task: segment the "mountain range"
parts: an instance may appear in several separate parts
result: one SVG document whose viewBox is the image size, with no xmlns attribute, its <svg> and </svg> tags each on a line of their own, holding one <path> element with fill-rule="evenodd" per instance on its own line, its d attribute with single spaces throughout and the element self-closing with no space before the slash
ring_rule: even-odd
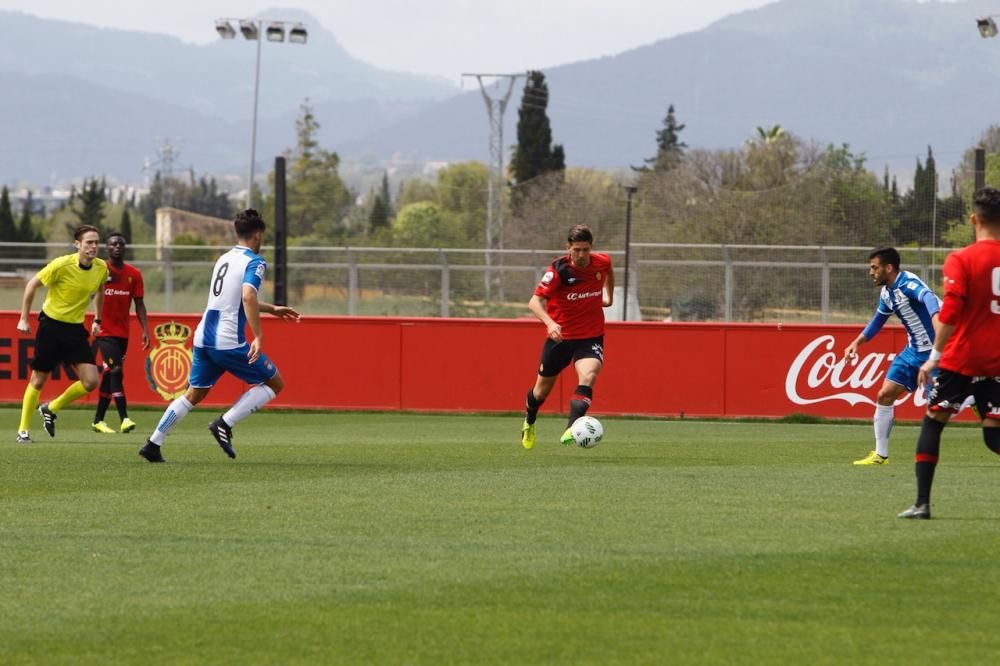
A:
<svg viewBox="0 0 1000 666">
<path fill-rule="evenodd" d="M 758 127 L 779 124 L 796 135 L 822 143 L 847 143 L 879 172 L 884 164 L 903 173 L 932 145 L 940 168 L 953 166 L 986 128 L 997 121 L 1000 91 L 992 84 L 1000 67 L 1000 40 L 980 39 L 974 20 L 996 8 L 985 0 L 945 3 L 898 0 L 782 0 L 727 17 L 699 31 L 676 36 L 611 56 L 545 69 L 554 139 L 565 146 L 568 165 L 623 169 L 655 153 L 655 135 L 670 103 L 686 127 L 681 137 L 691 148 L 739 147 Z M 178 144 L 183 165 L 192 164 L 199 173 L 244 173 L 247 156 L 252 108 L 254 44 L 239 37 L 198 46 L 167 36 L 98 28 L 0 11 L 6 37 L 0 55 L 0 182 L 52 184 L 95 174 L 137 183 L 144 163 L 167 137 Z M 308 98 L 322 127 L 319 141 L 348 160 L 424 162 L 487 159 L 489 124 L 478 85 L 460 92 L 447 80 L 376 69 L 351 56 L 312 16 L 281 10 L 283 20 L 300 20 L 310 26 L 308 45 L 262 44 L 257 170 L 267 170 L 274 155 L 295 144 L 294 125 L 302 101 Z M 512 144 L 523 80 L 516 86 L 505 116 L 505 144 Z"/>
</svg>

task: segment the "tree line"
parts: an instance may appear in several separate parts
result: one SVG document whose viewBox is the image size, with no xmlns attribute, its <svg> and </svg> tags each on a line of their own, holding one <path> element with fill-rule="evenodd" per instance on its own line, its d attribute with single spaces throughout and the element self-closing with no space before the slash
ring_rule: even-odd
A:
<svg viewBox="0 0 1000 666">
<path fill-rule="evenodd" d="M 682 123 L 675 105 L 669 104 L 661 125 L 655 132 L 652 154 L 628 170 L 616 172 L 566 168 L 566 149 L 558 142 L 547 112 L 550 92 L 543 72 L 528 72 L 518 112 L 517 135 L 506 175 L 504 241 L 506 247 L 552 246 L 570 224 L 583 220 L 601 230 L 600 239 L 620 243 L 624 183 L 637 186 L 636 239 L 669 239 L 673 242 L 887 244 L 929 246 L 960 244 L 970 236 L 965 220 L 971 195 L 968 169 L 962 169 L 941 188 L 932 148 L 916 163 L 912 182 L 903 193 L 887 171 L 880 177 L 867 168 L 865 155 L 855 153 L 847 144 L 822 146 L 802 139 L 778 124 L 757 127 L 740 147 L 718 150 L 692 149 L 682 140 L 683 131 L 694 119 Z M 354 245 L 480 247 L 484 246 L 489 168 L 480 162 L 456 163 L 440 169 L 434 178 L 414 178 L 391 185 L 388 170 L 368 193 L 355 192 L 342 180 L 340 156 L 319 143 L 320 123 L 307 99 L 295 123 L 296 143 L 286 151 L 288 222 L 291 242 L 303 245 Z M 231 218 L 237 205 L 212 177 L 196 177 L 192 169 L 184 177 L 156 172 L 144 197 L 127 201 L 111 216 L 104 178 L 88 178 L 78 191 L 74 189 L 62 218 L 65 226 L 78 222 L 105 228 L 112 218 L 131 242 L 133 217 L 153 228 L 156 208 L 170 206 L 221 218 Z M 0 201 L 0 240 L 38 241 L 49 224 L 37 223 L 28 205 L 16 223 L 8 202 Z M 990 127 L 981 140 L 988 147 L 987 180 L 1000 179 L 1000 130 Z M 253 203 L 273 220 L 273 172 L 270 192 L 253 189 Z"/>
</svg>

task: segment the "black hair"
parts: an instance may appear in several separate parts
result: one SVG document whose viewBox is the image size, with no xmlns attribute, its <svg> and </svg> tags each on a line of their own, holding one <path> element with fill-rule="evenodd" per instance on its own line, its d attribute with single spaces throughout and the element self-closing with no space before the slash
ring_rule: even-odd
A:
<svg viewBox="0 0 1000 666">
<path fill-rule="evenodd" d="M 993 187 L 983 187 L 975 193 L 973 203 L 974 212 L 980 221 L 991 225 L 1000 224 L 1000 190 Z"/>
<path fill-rule="evenodd" d="M 901 262 L 901 258 L 899 253 L 894 247 L 880 247 L 869 253 L 868 260 L 878 257 L 882 265 L 892 265 L 896 267 L 897 271 L 900 270 Z"/>
<path fill-rule="evenodd" d="M 237 237 L 241 239 L 246 239 L 253 235 L 258 229 L 262 231 L 267 227 L 264 221 L 256 209 L 249 208 L 238 213 L 234 219 L 234 226 Z"/>
<path fill-rule="evenodd" d="M 567 239 L 570 244 L 577 242 L 584 242 L 593 243 L 593 235 L 591 230 L 587 224 L 579 224 L 574 226 L 569 230 Z"/>
</svg>

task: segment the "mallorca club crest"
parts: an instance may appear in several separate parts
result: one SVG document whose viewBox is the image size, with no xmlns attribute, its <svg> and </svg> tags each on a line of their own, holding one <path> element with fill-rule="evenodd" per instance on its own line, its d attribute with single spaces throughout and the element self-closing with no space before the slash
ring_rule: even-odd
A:
<svg viewBox="0 0 1000 666">
<path fill-rule="evenodd" d="M 175 321 L 169 321 L 155 327 L 154 334 L 159 343 L 149 354 L 146 360 L 146 373 L 151 389 L 160 395 L 165 400 L 172 400 L 184 394 L 187 388 L 192 365 L 193 353 L 185 344 L 192 333 L 190 327 Z"/>
</svg>

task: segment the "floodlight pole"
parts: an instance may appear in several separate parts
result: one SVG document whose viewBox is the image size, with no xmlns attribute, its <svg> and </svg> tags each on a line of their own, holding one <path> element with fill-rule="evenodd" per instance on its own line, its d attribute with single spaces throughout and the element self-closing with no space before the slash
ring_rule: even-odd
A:
<svg viewBox="0 0 1000 666">
<path fill-rule="evenodd" d="M 263 29 L 263 21 L 259 19 L 256 23 L 257 29 L 257 40 L 254 86 L 252 126 L 251 147 L 248 188 L 246 207 L 248 209 L 253 207 L 252 193 L 255 173 L 256 136 L 257 134 L 258 106 L 260 71 L 261 53 L 262 43 L 264 38 Z"/>
<path fill-rule="evenodd" d="M 284 41 L 284 30 L 286 25 L 292 25 L 289 35 L 289 42 L 305 45 L 307 37 L 305 26 L 301 23 L 293 24 L 282 21 L 266 21 L 270 24 L 266 33 L 264 27 L 265 19 L 241 19 L 221 18 L 216 20 L 216 30 L 223 39 L 235 39 L 236 32 L 229 21 L 236 21 L 244 38 L 248 40 L 256 39 L 257 43 L 254 72 L 252 127 L 251 134 L 251 149 L 247 189 L 246 208 L 253 207 L 253 190 L 255 174 L 256 146 L 262 42 L 266 38 L 270 41 Z M 276 31 L 277 39 L 270 38 L 272 30 Z M 253 25 L 252 37 L 249 29 Z"/>
</svg>

